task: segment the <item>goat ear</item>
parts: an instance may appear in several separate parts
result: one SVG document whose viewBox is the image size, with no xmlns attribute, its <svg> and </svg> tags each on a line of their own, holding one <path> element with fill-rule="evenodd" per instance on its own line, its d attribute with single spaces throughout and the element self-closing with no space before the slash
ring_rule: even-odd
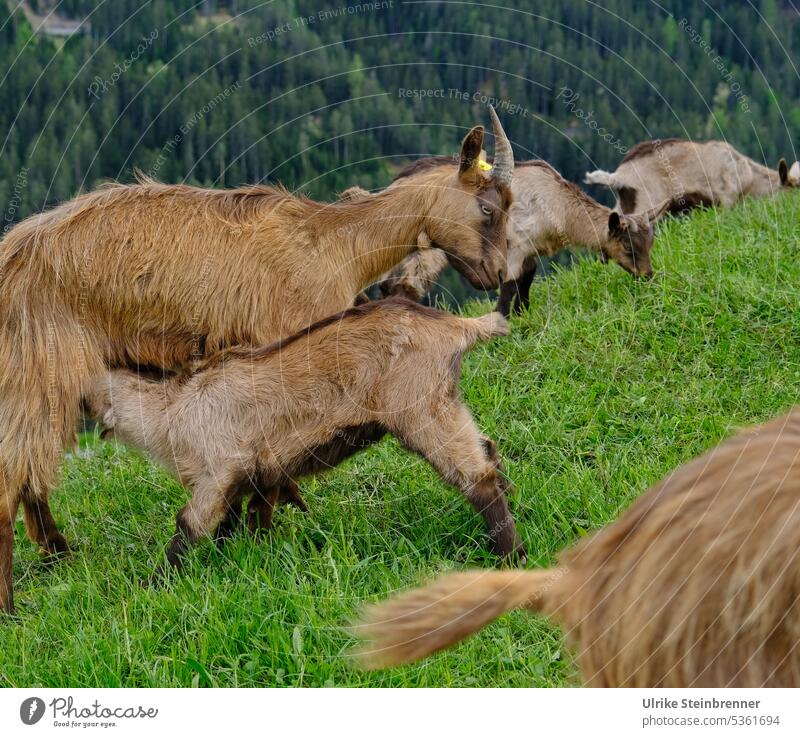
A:
<svg viewBox="0 0 800 737">
<path fill-rule="evenodd" d="M 789 172 L 787 163 L 785 159 L 781 158 L 778 165 L 778 170 L 780 182 L 781 186 L 786 186 L 788 182 L 788 178 Z"/>
<path fill-rule="evenodd" d="M 648 223 L 653 224 L 660 220 L 670 209 L 672 205 L 672 198 L 667 198 L 658 205 L 646 211 L 644 214 Z"/>
<path fill-rule="evenodd" d="M 338 200 L 345 202 L 353 201 L 371 197 L 371 193 L 368 191 L 358 186 L 351 186 L 340 193 Z"/>
<path fill-rule="evenodd" d="M 461 146 L 459 176 L 463 176 L 468 173 L 471 172 L 479 166 L 480 157 L 483 145 L 484 135 L 484 129 L 482 125 L 478 125 L 471 129 L 464 139 Z"/>
<path fill-rule="evenodd" d="M 617 236 L 622 234 L 627 229 L 627 225 L 620 215 L 617 211 L 611 211 L 608 222 L 609 232 L 612 236 Z"/>
</svg>

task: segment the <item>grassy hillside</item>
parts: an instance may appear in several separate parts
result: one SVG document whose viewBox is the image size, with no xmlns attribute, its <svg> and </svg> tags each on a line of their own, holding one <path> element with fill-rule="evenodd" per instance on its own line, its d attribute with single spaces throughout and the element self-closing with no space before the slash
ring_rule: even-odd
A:
<svg viewBox="0 0 800 737">
<path fill-rule="evenodd" d="M 558 631 L 543 621 L 519 614 L 510 615 L 467 643 L 422 664 L 388 673 L 364 674 L 354 670 L 345 655 L 351 642 L 341 627 L 363 602 L 419 582 L 450 566 L 492 566 L 480 520 L 455 493 L 441 484 L 427 465 L 388 440 L 328 476 L 303 483 L 311 514 L 282 510 L 271 538 L 258 543 L 239 535 L 221 551 L 208 544 L 194 551 L 186 571 L 164 590 L 142 590 L 138 584 L 160 559 L 185 493 L 174 481 L 134 454 L 111 444 L 92 442 L 66 464 L 63 484 L 54 498 L 55 515 L 77 550 L 72 560 L 44 569 L 19 523 L 16 563 L 19 623 L 0 625 L 0 683 L 17 686 L 313 685 L 542 686 L 574 683 L 574 669 Z M 560 548 L 609 520 L 657 478 L 715 443 L 741 424 L 764 420 L 797 402 L 800 385 L 800 194 L 747 204 L 727 213 L 705 211 L 661 227 L 654 260 L 659 275 L 651 283 L 636 283 L 616 267 L 589 261 L 536 285 L 528 314 L 512 322 L 513 336 L 475 350 L 465 363 L 463 390 L 483 430 L 498 440 L 517 488 L 513 509 L 534 565 L 549 562 Z"/>
</svg>

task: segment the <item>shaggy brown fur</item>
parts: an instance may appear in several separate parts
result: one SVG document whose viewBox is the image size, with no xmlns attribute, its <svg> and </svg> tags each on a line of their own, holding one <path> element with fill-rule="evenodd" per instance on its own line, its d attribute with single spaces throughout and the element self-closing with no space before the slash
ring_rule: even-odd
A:
<svg viewBox="0 0 800 737">
<path fill-rule="evenodd" d="M 423 455 L 448 482 L 458 487 L 485 519 L 494 549 L 503 557 L 522 550 L 506 500 L 507 483 L 493 442 L 481 436 L 458 394 L 461 355 L 476 342 L 508 333 L 507 322 L 497 313 L 474 319 L 459 318 L 400 298 L 356 307 L 263 349 L 230 348 L 207 360 L 191 378 L 180 377 L 161 382 L 144 381 L 129 370 L 114 370 L 102 378 L 86 393 L 86 404 L 91 414 L 121 439 L 147 451 L 173 471 L 192 492 L 191 502 L 178 514 L 178 531 L 168 551 L 168 561 L 177 565 L 186 543 L 211 535 L 244 498 L 258 493 L 260 499 L 250 506 L 251 515 L 265 509 L 269 517 L 278 497 L 277 487 L 292 486 L 296 478 L 324 470 L 392 433 L 408 448 Z M 253 526 L 268 526 L 270 519 L 253 521 Z"/>
<path fill-rule="evenodd" d="M 458 172 L 439 170 L 363 202 L 325 204 L 294 196 L 279 188 L 254 186 L 222 191 L 159 183 L 145 178 L 135 185 L 110 185 L 20 223 L 0 242 L 0 610 L 13 608 L 11 574 L 14 520 L 21 500 L 29 536 L 50 554 L 68 550 L 47 506 L 47 492 L 54 485 L 64 446 L 72 442 L 83 388 L 109 366 L 144 365 L 161 368 L 184 368 L 191 362 L 231 344 L 261 345 L 351 305 L 356 294 L 412 251 L 418 235 L 423 229 L 472 283 L 496 287 L 506 263 L 505 219 L 511 196 L 507 183 L 481 172 L 478 161 L 485 133 L 479 125 L 464 138 Z M 508 142 L 494 117 L 496 147 Z M 492 220 L 489 224 L 482 208 L 491 208 Z"/>
<path fill-rule="evenodd" d="M 790 170 L 782 158 L 777 169 L 768 169 L 740 153 L 729 144 L 721 141 L 695 142 L 672 138 L 638 143 L 628 151 L 617 169 L 612 173 L 601 170 L 586 173 L 585 181 L 590 184 L 605 185 L 615 190 L 618 196 L 617 209 L 625 213 L 640 213 L 667 199 L 671 201 L 670 212 L 681 213 L 701 205 L 729 207 L 744 197 L 772 196 L 783 188 L 800 186 L 800 165 L 796 162 Z"/>
<path fill-rule="evenodd" d="M 448 266 L 447 255 L 439 249 L 433 249 L 428 234 L 423 232 L 418 235 L 417 242 L 418 251 L 407 257 L 394 269 L 384 275 L 378 283 L 378 287 L 381 297 L 400 296 L 419 302 L 433 285 L 438 274 Z M 345 201 L 371 197 L 371 193 L 358 186 L 353 186 L 340 193 L 339 198 Z M 403 171 L 398 177 L 411 176 Z M 434 157 L 440 159 L 450 161 L 448 157 Z M 423 163 L 429 159 L 423 159 L 413 163 Z M 419 167 L 426 169 L 431 167 Z"/>
<path fill-rule="evenodd" d="M 457 642 L 512 608 L 523 607 L 549 616 L 564 627 L 585 681 L 591 686 L 662 687 L 800 686 L 800 408 L 776 421 L 743 433 L 674 472 L 646 493 L 617 521 L 562 554 L 557 568 L 524 572 L 467 572 L 446 576 L 429 587 L 414 591 L 371 609 L 361 633 L 370 641 L 363 655 L 370 666 L 384 666 L 417 659 Z"/>
<path fill-rule="evenodd" d="M 670 203 L 667 199 L 648 212 L 633 216 L 621 216 L 594 200 L 579 187 L 563 178 L 552 166 L 541 160 L 517 162 L 513 184 L 514 202 L 509 212 L 507 231 L 508 243 L 508 278 L 502 286 L 497 309 L 507 316 L 510 312 L 514 298 L 518 297 L 516 308 L 520 312 L 528 303 L 528 294 L 540 257 L 554 255 L 567 247 L 584 247 L 599 253 L 603 261 L 613 260 L 634 276 L 648 277 L 652 275 L 650 256 L 654 238 L 653 224 L 667 211 Z M 419 299 L 428 291 L 446 263 L 435 250 L 421 248 L 418 252 L 409 256 L 379 283 L 382 294 L 400 294 Z M 451 157 L 433 157 L 415 162 L 402 171 L 395 182 L 408 181 L 437 168 L 454 167 Z M 352 199 L 360 195 L 356 188 L 347 191 Z M 360 196 L 370 196 L 362 190 Z"/>
<path fill-rule="evenodd" d="M 396 176 L 394 182 L 404 178 L 412 177 L 429 170 L 443 165 L 458 165 L 458 161 L 451 156 L 433 156 L 413 161 L 406 165 Z M 520 162 L 516 162 L 515 168 L 520 167 Z"/>
</svg>

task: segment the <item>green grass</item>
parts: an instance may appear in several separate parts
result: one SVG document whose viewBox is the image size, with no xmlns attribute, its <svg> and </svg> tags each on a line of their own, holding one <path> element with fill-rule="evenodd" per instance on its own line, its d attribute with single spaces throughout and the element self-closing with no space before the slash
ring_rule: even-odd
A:
<svg viewBox="0 0 800 737">
<path fill-rule="evenodd" d="M 17 686 L 345 686 L 545 686 L 575 684 L 575 670 L 557 629 L 541 620 L 515 612 L 460 646 L 413 667 L 371 674 L 357 671 L 346 656 L 352 641 L 342 626 L 354 617 L 360 604 L 422 581 L 449 567 L 493 565 L 479 517 L 422 462 L 388 440 L 344 465 L 333 474 L 302 483 L 312 512 L 280 511 L 272 537 L 257 543 L 240 534 L 220 551 L 208 543 L 192 552 L 187 569 L 162 590 L 145 590 L 138 586 L 160 560 L 185 494 L 176 482 L 131 451 L 90 439 L 78 455 L 67 460 L 62 486 L 53 497 L 56 517 L 77 550 L 72 558 L 49 569 L 42 565 L 19 523 L 15 572 L 19 622 L 0 624 L 0 683 Z M 531 566 L 551 562 L 559 549 L 610 520 L 660 476 L 719 441 L 738 426 L 767 419 L 797 402 L 800 385 L 800 195 L 787 195 L 775 201 L 755 201 L 728 212 L 705 211 L 661 227 L 654 256 L 658 276 L 650 283 L 636 283 L 619 269 L 589 260 L 534 286 L 529 313 L 512 322 L 512 336 L 475 349 L 464 363 L 463 391 L 483 431 L 497 439 L 516 487 L 513 511 L 528 547 Z M 474 304 L 470 312 L 486 311 L 487 304 Z"/>
</svg>

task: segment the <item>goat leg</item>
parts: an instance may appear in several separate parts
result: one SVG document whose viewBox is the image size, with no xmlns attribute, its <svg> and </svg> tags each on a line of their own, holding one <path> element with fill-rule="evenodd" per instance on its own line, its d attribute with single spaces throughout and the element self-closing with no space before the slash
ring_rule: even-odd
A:
<svg viewBox="0 0 800 737">
<path fill-rule="evenodd" d="M 241 504 L 242 487 L 235 470 L 226 472 L 220 469 L 215 475 L 202 476 L 193 483 L 192 497 L 188 504 L 179 511 L 176 520 L 176 531 L 167 548 L 166 556 L 169 567 L 179 571 L 183 565 L 183 558 L 188 548 L 204 537 L 213 537 L 216 531 L 225 523 L 235 506 L 232 502 L 238 499 Z M 160 564 L 149 582 L 154 584 L 159 582 L 166 572 L 166 568 Z"/>
<path fill-rule="evenodd" d="M 260 531 L 271 529 L 274 511 L 278 504 L 283 504 L 295 506 L 303 512 L 308 512 L 308 507 L 303 498 L 296 483 L 292 480 L 288 480 L 283 484 L 266 488 L 260 487 L 253 495 L 248 504 L 248 527 L 251 533 L 255 535 Z"/>
<path fill-rule="evenodd" d="M 303 498 L 297 485 L 293 480 L 290 480 L 281 486 L 279 498 L 280 503 L 294 506 L 304 513 L 309 511 L 308 507 Z"/>
<path fill-rule="evenodd" d="M 47 499 L 41 499 L 32 495 L 26 488 L 23 492 L 22 502 L 26 531 L 31 540 L 38 544 L 41 551 L 45 556 L 46 561 L 50 562 L 67 555 L 70 551 L 69 546 L 63 535 L 59 532 L 49 506 Z"/>
<path fill-rule="evenodd" d="M 493 552 L 503 558 L 515 555 L 524 560 L 525 551 L 509 509 L 506 494 L 508 483 L 501 471 L 502 463 L 494 441 L 480 434 L 467 408 L 459 402 L 452 401 L 437 404 L 437 411 L 425 413 L 425 419 L 411 413 L 396 418 L 392 431 L 403 444 L 424 456 L 448 482 L 458 487 L 485 520 Z"/>
<path fill-rule="evenodd" d="M 258 487 L 256 491 L 248 502 L 248 527 L 250 532 L 255 535 L 262 531 L 271 529 L 274 510 L 281 496 L 281 487 L 276 485 L 266 487 Z"/>
<path fill-rule="evenodd" d="M 496 310 L 502 314 L 506 318 L 510 317 L 512 305 L 518 294 L 517 280 L 511 280 L 505 282 L 501 285 Z"/>
<path fill-rule="evenodd" d="M 215 543 L 220 546 L 235 533 L 242 523 L 242 500 L 239 498 L 232 502 L 225 518 L 219 525 L 215 534 Z"/>
<path fill-rule="evenodd" d="M 523 311 L 528 309 L 530 302 L 530 292 L 537 270 L 538 261 L 534 259 L 528 268 L 527 261 L 525 270 L 517 282 L 517 302 L 515 306 L 515 314 L 522 314 Z"/>
<path fill-rule="evenodd" d="M 466 495 L 474 507 L 483 517 L 487 528 L 493 552 L 503 559 L 516 555 L 523 564 L 527 560 L 523 544 L 516 531 L 514 520 L 509 511 L 506 493 L 508 485 L 503 475 L 497 469 L 492 469 L 489 473 L 474 482 L 470 488 L 466 491 Z"/>
<path fill-rule="evenodd" d="M 0 496 L 0 610 L 10 614 L 14 614 L 14 606 L 12 572 L 12 566 L 14 535 L 14 522 L 19 503 L 15 495 L 7 492 L 4 498 Z"/>
<path fill-rule="evenodd" d="M 501 285 L 500 292 L 496 309 L 507 318 L 511 315 L 513 306 L 513 313 L 519 315 L 529 306 L 530 290 L 538 267 L 538 258 L 534 256 L 526 259 L 523 263 L 522 272 L 517 278 L 505 282 Z"/>
</svg>

